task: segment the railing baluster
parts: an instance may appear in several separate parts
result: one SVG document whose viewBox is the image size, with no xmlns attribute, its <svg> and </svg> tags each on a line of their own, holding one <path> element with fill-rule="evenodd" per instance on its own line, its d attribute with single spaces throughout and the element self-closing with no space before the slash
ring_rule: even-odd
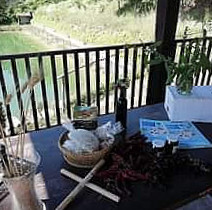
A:
<svg viewBox="0 0 212 210">
<path fill-rule="evenodd" d="M 115 83 L 116 85 L 119 78 L 119 49 L 116 49 L 115 52 Z M 114 97 L 114 111 L 116 107 L 117 97 L 118 99 L 118 93 L 117 88 L 115 88 Z"/>
<path fill-rule="evenodd" d="M 209 41 L 207 53 L 207 55 L 206 55 L 209 60 L 211 52 L 212 46 L 212 39 L 210 40 Z"/>
<path fill-rule="evenodd" d="M 79 67 L 79 56 L 77 52 L 74 53 L 75 67 L 75 73 L 76 85 L 76 89 L 77 105 L 80 106 L 81 104 L 81 95 L 80 86 L 80 82 Z"/>
<path fill-rule="evenodd" d="M 52 72 L 53 86 L 54 90 L 55 104 L 56 112 L 57 120 L 57 124 L 61 124 L 61 118 L 60 114 L 59 99 L 58 89 L 57 78 L 56 69 L 55 56 L 53 55 L 51 55 L 51 68 Z"/>
<path fill-rule="evenodd" d="M 210 80 L 212 80 L 212 67 L 210 67 L 210 71 L 208 76 L 207 83 L 206 85 L 212 85 L 212 83 L 210 84 Z"/>
<path fill-rule="evenodd" d="M 100 54 L 99 56 L 99 51 L 96 51 L 96 98 L 98 110 L 98 114 L 100 114 L 100 94 L 99 96 L 100 92 L 100 69 L 99 60 Z"/>
<path fill-rule="evenodd" d="M 185 40 L 183 39 L 181 46 L 180 52 L 179 63 L 179 65 L 182 61 L 181 60 L 182 55 L 183 56 L 185 48 Z"/>
<path fill-rule="evenodd" d="M 145 62 L 144 64 L 145 60 L 145 55 L 146 57 L 145 52 L 145 46 L 143 46 L 142 51 L 141 65 L 140 76 L 140 82 L 139 91 L 139 95 L 138 106 L 140 107 L 142 102 L 142 98 L 143 94 L 142 95 L 143 87 L 144 76 L 145 66 Z"/>
<path fill-rule="evenodd" d="M 205 53 L 206 48 L 206 44 L 207 40 L 205 36 L 206 36 L 206 31 L 204 30 L 203 38 L 202 45 L 201 54 L 204 53 Z M 201 73 L 200 71 L 197 75 L 195 82 L 195 85 L 198 85 L 200 73 Z M 202 73 L 204 70 L 203 68 L 203 70 Z"/>
<path fill-rule="evenodd" d="M 187 62 L 189 62 L 192 48 L 193 43 L 191 40 L 188 45 L 187 47 L 186 45 L 186 58 Z"/>
<path fill-rule="evenodd" d="M 90 61 L 89 56 L 89 51 L 86 51 L 85 55 L 86 67 L 86 82 L 87 96 L 87 105 L 90 106 L 91 102 L 90 87 L 90 68 L 89 59 Z"/>
<path fill-rule="evenodd" d="M 24 126 L 25 118 L 23 111 L 23 103 L 22 101 L 20 88 L 18 76 L 16 63 L 15 58 L 11 58 L 11 62 L 12 68 L 13 77 L 15 85 L 15 89 L 17 97 L 19 109 L 20 111 L 20 117 L 22 118 L 20 118 L 22 126 Z"/>
<path fill-rule="evenodd" d="M 109 87 L 110 83 L 109 85 L 110 81 L 110 51 L 108 50 L 106 50 L 106 58 L 105 62 L 106 78 L 105 82 L 106 84 L 106 93 L 105 97 L 106 95 L 105 106 L 106 106 L 105 109 L 105 113 L 108 114 L 109 112 L 109 91 L 110 93 Z"/>
<path fill-rule="evenodd" d="M 212 46 L 212 40 L 210 40 L 208 47 L 207 56 L 208 60 L 210 57 Z M 210 83 L 210 79 L 212 75 L 212 64 L 209 70 L 208 79 L 207 77 L 206 85 L 209 85 Z"/>
<path fill-rule="evenodd" d="M 12 135 L 16 134 L 14 132 L 14 128 L 11 114 L 10 105 L 11 104 L 5 104 L 6 108 L 6 112 L 9 125 L 11 134 Z M 2 65 L 0 61 L 0 79 L 2 90 L 3 95 L 4 99 L 4 102 L 7 96 L 7 92 L 4 78 L 3 73 Z"/>
<path fill-rule="evenodd" d="M 39 128 L 39 124 L 38 119 L 36 106 L 35 97 L 34 89 L 32 89 L 31 92 L 31 100 L 32 108 L 34 123 L 35 129 L 38 130 Z M 31 69 L 30 64 L 29 57 L 25 57 L 25 65 L 28 79 L 30 79 L 31 75 Z"/>
<path fill-rule="evenodd" d="M 38 61 L 40 74 L 42 78 L 41 83 L 41 88 L 43 100 L 44 111 L 45 115 L 46 126 L 49 127 L 50 127 L 50 122 L 48 108 L 48 104 L 46 91 L 45 78 L 44 74 L 43 63 L 42 56 L 39 55 L 38 57 Z"/>
<path fill-rule="evenodd" d="M 134 103 L 135 89 L 136 71 L 137 65 L 137 52 L 138 50 L 136 46 L 133 50 L 133 61 L 132 76 L 132 80 L 131 85 L 132 85 L 131 89 L 132 87 L 131 92 L 131 108 L 135 107 L 134 106 Z"/>
<path fill-rule="evenodd" d="M 70 98 L 69 82 L 68 68 L 67 59 L 67 55 L 65 52 L 63 55 L 63 62 L 64 76 L 65 86 L 66 98 L 67 114 L 68 118 L 71 118 L 71 113 Z"/>
<path fill-rule="evenodd" d="M 212 76 L 212 68 L 210 68 L 209 71 L 208 77 L 206 83 L 206 85 L 210 85 L 210 80 Z"/>
<path fill-rule="evenodd" d="M 128 64 L 129 50 L 127 46 L 126 45 L 124 52 L 125 52 L 124 55 L 124 78 L 127 78 L 128 76 Z"/>
</svg>

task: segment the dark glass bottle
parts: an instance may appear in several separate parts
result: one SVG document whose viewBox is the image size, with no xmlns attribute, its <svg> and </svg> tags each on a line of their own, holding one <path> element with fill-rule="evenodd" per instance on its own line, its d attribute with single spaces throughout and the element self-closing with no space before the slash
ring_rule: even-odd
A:
<svg viewBox="0 0 212 210">
<path fill-rule="evenodd" d="M 116 106 L 116 110 L 115 114 L 116 122 L 120 121 L 123 127 L 126 129 L 127 125 L 127 106 L 126 91 L 126 87 L 120 87 L 120 95 L 117 101 Z"/>
</svg>

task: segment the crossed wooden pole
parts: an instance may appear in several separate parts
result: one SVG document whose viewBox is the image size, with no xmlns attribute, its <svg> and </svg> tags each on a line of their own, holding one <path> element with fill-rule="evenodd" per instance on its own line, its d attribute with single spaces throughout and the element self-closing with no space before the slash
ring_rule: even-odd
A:
<svg viewBox="0 0 212 210">
<path fill-rule="evenodd" d="M 56 209 L 57 210 L 61 210 L 65 209 L 68 204 L 72 201 L 74 200 L 77 195 L 85 186 L 93 190 L 110 199 L 116 202 L 118 202 L 120 201 L 120 197 L 98 186 L 94 184 L 89 182 L 98 170 L 104 165 L 105 161 L 104 159 L 101 159 L 93 168 L 85 177 L 84 179 L 64 169 L 61 169 L 61 174 L 62 174 L 80 183 L 73 189 L 67 197 L 60 203 Z"/>
</svg>

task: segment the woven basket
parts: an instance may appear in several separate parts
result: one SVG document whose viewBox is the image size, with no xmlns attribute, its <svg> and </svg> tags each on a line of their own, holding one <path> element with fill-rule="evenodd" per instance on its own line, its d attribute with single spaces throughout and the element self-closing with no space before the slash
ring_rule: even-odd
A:
<svg viewBox="0 0 212 210">
<path fill-rule="evenodd" d="M 65 132 L 60 136 L 58 144 L 59 148 L 62 153 L 64 158 L 70 165 L 81 168 L 92 168 L 100 159 L 104 157 L 105 154 L 109 151 L 109 147 L 92 153 L 86 154 L 75 154 L 70 151 L 62 146 L 65 140 L 66 141 L 68 139 L 68 135 L 67 137 L 68 132 Z"/>
</svg>

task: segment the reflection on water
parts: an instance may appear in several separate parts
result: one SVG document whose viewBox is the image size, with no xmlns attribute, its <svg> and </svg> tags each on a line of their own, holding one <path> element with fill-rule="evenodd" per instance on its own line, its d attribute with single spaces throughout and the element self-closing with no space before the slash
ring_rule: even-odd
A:
<svg viewBox="0 0 212 210">
<path fill-rule="evenodd" d="M 2 62 L 3 74 L 5 82 L 6 88 L 8 94 L 13 94 L 14 96 L 11 101 L 10 107 L 11 109 L 12 115 L 18 117 L 19 119 L 19 115 L 20 115 L 18 102 L 16 94 L 15 82 L 14 82 L 12 69 L 10 61 L 4 61 L 6 62 Z M 49 63 L 44 60 L 44 75 L 46 87 L 47 97 L 49 107 L 51 107 L 51 105 L 54 100 L 54 96 L 53 85 L 50 66 Z M 18 60 L 16 63 L 17 66 L 18 78 L 19 83 L 20 87 L 28 80 L 25 66 L 24 61 L 25 60 Z M 38 84 L 34 87 L 34 90 L 37 108 L 42 108 L 43 106 L 43 102 L 42 95 L 41 86 L 42 85 Z M 36 71 L 37 71 L 38 67 L 35 62 L 37 60 L 32 60 L 31 62 L 31 66 L 32 74 Z M 62 86 L 61 81 L 58 81 L 58 86 L 59 98 L 62 99 Z M 26 93 L 21 95 L 23 96 L 22 97 L 24 108 L 26 108 L 26 98 L 28 97 Z M 3 97 L 2 90 L 0 90 L 0 100 L 3 101 Z M 29 105 L 29 109 L 31 109 L 31 102 Z"/>
</svg>

